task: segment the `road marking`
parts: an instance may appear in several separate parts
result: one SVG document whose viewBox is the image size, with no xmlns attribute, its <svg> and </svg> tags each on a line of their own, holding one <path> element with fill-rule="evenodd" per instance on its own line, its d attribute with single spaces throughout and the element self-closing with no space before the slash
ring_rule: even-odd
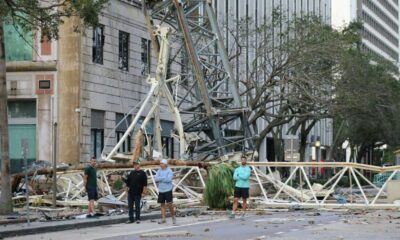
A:
<svg viewBox="0 0 400 240">
<path fill-rule="evenodd" d="M 255 222 L 273 222 L 271 223 L 276 222 L 282 222 L 289 221 L 289 219 L 287 218 L 265 218 L 267 219 L 262 219 L 252 220 Z"/>
<path fill-rule="evenodd" d="M 299 231 L 301 229 L 292 229 L 289 231 L 296 232 L 294 231 Z"/>
<path fill-rule="evenodd" d="M 276 232 L 278 233 L 274 233 L 277 235 L 284 234 L 286 232 Z"/>
<path fill-rule="evenodd" d="M 219 219 L 207 221 L 198 222 L 185 224 L 180 224 L 175 226 L 171 226 L 156 228 L 148 229 L 139 231 L 125 232 L 123 233 L 125 234 L 118 233 L 114 233 L 107 235 L 103 236 L 100 238 L 98 236 L 90 238 L 90 240 L 93 240 L 106 238 L 122 236 L 126 236 L 130 235 L 139 234 L 164 230 L 172 229 L 182 227 L 199 225 L 219 222 L 226 221 L 229 219 L 223 218 L 221 219 Z"/>
<path fill-rule="evenodd" d="M 254 237 L 256 238 L 252 239 L 253 240 L 258 240 L 265 239 L 268 237 L 265 235 L 261 235 L 263 236 Z"/>
</svg>

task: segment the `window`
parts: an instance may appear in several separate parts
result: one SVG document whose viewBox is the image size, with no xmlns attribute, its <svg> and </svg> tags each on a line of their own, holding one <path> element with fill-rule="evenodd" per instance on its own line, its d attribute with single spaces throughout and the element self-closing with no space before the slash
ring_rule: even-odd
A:
<svg viewBox="0 0 400 240">
<path fill-rule="evenodd" d="M 101 155 L 104 145 L 104 129 L 93 129 L 92 127 L 91 132 L 91 158 L 93 155 L 96 159 L 100 159 Z"/>
<path fill-rule="evenodd" d="M 34 100 L 29 100 L 25 101 L 9 101 L 8 104 L 8 117 L 11 118 L 36 118 L 36 101 Z"/>
<path fill-rule="evenodd" d="M 188 73 L 188 69 L 189 59 L 188 55 L 185 49 L 183 48 L 181 52 L 181 75 L 187 74 Z"/>
<path fill-rule="evenodd" d="M 94 63 L 103 64 L 103 50 L 105 37 L 104 34 L 104 26 L 102 25 L 100 25 L 93 28 L 93 44 L 92 53 L 93 61 Z"/>
<path fill-rule="evenodd" d="M 119 31 L 119 53 L 118 68 L 125 71 L 128 71 L 129 57 L 129 33 L 123 32 L 124 31 Z"/>
<path fill-rule="evenodd" d="M 119 142 L 122 137 L 125 133 L 129 126 L 130 122 L 130 116 L 124 119 L 124 114 L 118 114 L 117 112 L 116 116 L 116 120 L 115 124 L 119 126 L 116 127 L 116 132 L 117 142 Z M 127 139 L 126 139 L 118 150 L 118 152 L 124 153 L 131 152 L 131 136 L 128 136 Z"/>
<path fill-rule="evenodd" d="M 43 35 L 42 35 L 40 43 L 41 44 L 40 47 L 41 55 L 42 55 L 46 56 L 51 55 L 51 40 L 49 40 L 47 36 Z"/>
<path fill-rule="evenodd" d="M 141 68 L 141 72 L 142 76 L 144 76 L 150 74 L 151 62 L 151 50 L 150 45 L 151 47 L 151 41 L 147 39 L 143 38 L 142 37 L 141 43 L 141 47 L 142 51 L 141 56 L 141 61 L 142 65 Z"/>
<path fill-rule="evenodd" d="M 174 139 L 171 137 L 162 136 L 161 140 L 163 148 L 163 156 L 169 157 L 170 158 L 174 158 Z"/>
<path fill-rule="evenodd" d="M 165 136 L 161 136 L 162 148 L 162 156 L 166 158 L 174 158 L 174 139 L 171 137 Z M 156 137 L 152 134 L 147 134 L 147 138 L 145 135 L 144 138 L 144 146 L 147 146 L 149 142 L 148 143 L 148 139 L 150 141 L 153 148 L 157 151 L 156 146 Z"/>
<path fill-rule="evenodd" d="M 384 36 L 384 37 L 395 45 L 397 46 L 399 42 L 397 37 L 393 35 L 387 30 L 379 23 L 372 18 L 369 14 L 364 11 L 362 13 L 362 19 L 375 30 L 377 31 Z"/>
<path fill-rule="evenodd" d="M 92 157 L 93 155 L 98 160 L 101 156 L 102 151 L 104 147 L 104 112 L 102 111 L 92 110 L 91 113 L 91 149 L 90 153 Z"/>
<path fill-rule="evenodd" d="M 161 120 L 161 144 L 163 149 L 162 151 L 163 157 L 167 157 L 172 158 L 174 157 L 174 139 L 170 136 L 173 131 L 174 127 L 174 123 L 169 121 Z M 149 140 L 152 146 L 155 147 L 156 141 L 156 139 L 154 135 L 154 121 L 153 119 L 148 122 L 145 128 L 145 132 L 147 133 L 147 137 L 145 136 L 144 146 L 148 145 L 148 140 Z M 139 124 L 141 125 L 143 118 L 139 120 Z M 153 149 L 156 150 L 158 149 Z"/>
<path fill-rule="evenodd" d="M 366 28 L 363 27 L 362 32 L 362 36 L 369 41 L 374 45 L 384 52 L 390 56 L 395 60 L 398 59 L 399 56 L 397 52 L 395 51 L 390 47 L 384 43 L 381 39 L 377 37 L 366 29 Z"/>
<path fill-rule="evenodd" d="M 373 1 L 369 0 L 363 0 L 363 4 L 364 4 L 382 20 L 390 27 L 396 32 L 398 31 L 398 24 L 395 22 L 384 13 Z"/>
<path fill-rule="evenodd" d="M 10 21 L 5 21 L 3 31 L 5 43 L 5 60 L 9 62 L 14 61 L 32 61 L 32 52 L 33 54 L 32 48 L 33 40 L 32 31 L 24 32 L 20 26 L 14 24 Z"/>
</svg>

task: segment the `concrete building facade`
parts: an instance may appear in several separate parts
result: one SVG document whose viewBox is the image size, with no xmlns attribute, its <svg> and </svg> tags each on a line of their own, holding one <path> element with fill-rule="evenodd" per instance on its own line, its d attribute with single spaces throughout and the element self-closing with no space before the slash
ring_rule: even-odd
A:
<svg viewBox="0 0 400 240">
<path fill-rule="evenodd" d="M 99 26 L 86 29 L 80 33 L 73 30 L 79 23 L 79 19 L 69 18 L 60 28 L 60 40 L 40 42 L 39 33 L 30 33 L 26 35 L 27 42 L 21 40 L 10 24 L 8 29 L 9 39 L 5 41 L 8 54 L 7 65 L 7 85 L 9 98 L 11 157 L 13 170 L 16 171 L 21 168 L 20 141 L 26 137 L 29 141 L 29 161 L 40 160 L 52 161 L 55 149 L 57 162 L 72 164 L 88 161 L 92 155 L 99 159 L 103 150 L 110 151 L 125 131 L 135 111 L 149 90 L 149 86 L 145 81 L 149 73 L 155 73 L 156 60 L 151 51 L 150 40 L 141 10 L 140 1 L 111 0 L 101 15 Z M 169 115 L 161 111 L 162 142 L 165 147 L 164 156 L 173 157 L 178 148 L 170 133 L 174 124 Z M 119 148 L 119 152 L 130 152 L 133 145 L 132 136 Z M 151 137 L 152 133 L 152 124 L 146 130 Z M 126 121 L 117 126 L 125 117 Z"/>
<path fill-rule="evenodd" d="M 398 0 L 380 0 L 376 1 L 368 0 L 337 0 L 332 3 L 332 25 L 339 28 L 346 25 L 352 21 L 359 20 L 363 23 L 362 36 L 362 46 L 363 50 L 376 56 L 384 58 L 397 64 L 399 61 L 399 54 L 400 50 L 399 41 L 399 4 Z"/>
</svg>

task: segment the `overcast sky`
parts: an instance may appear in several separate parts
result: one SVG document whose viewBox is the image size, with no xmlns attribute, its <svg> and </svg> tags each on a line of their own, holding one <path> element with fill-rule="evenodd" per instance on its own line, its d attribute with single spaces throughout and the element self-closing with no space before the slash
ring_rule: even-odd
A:
<svg viewBox="0 0 400 240">
<path fill-rule="evenodd" d="M 335 27 L 342 27 L 350 22 L 352 18 L 351 15 L 355 13 L 356 9 L 356 8 L 352 6 L 356 6 L 356 0 L 333 0 L 331 1 L 332 7 L 332 13 L 331 11 L 332 17 L 332 25 Z"/>
</svg>

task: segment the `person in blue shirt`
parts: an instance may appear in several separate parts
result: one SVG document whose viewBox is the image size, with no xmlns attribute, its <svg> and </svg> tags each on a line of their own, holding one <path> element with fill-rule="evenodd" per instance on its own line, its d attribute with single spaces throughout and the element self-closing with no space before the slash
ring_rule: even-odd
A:
<svg viewBox="0 0 400 240">
<path fill-rule="evenodd" d="M 235 169 L 233 176 L 233 178 L 235 182 L 234 197 L 232 211 L 230 218 L 234 218 L 238 205 L 239 198 L 243 199 L 242 213 L 241 218 L 244 219 L 244 217 L 247 207 L 247 198 L 249 198 L 250 178 L 251 173 L 251 169 L 247 164 L 247 160 L 245 156 L 241 156 L 241 166 Z"/>
<path fill-rule="evenodd" d="M 172 190 L 173 192 L 173 185 L 172 181 L 173 177 L 173 173 L 172 171 L 168 166 L 168 162 L 165 158 L 160 161 L 160 168 L 157 172 L 155 176 L 155 181 L 157 184 L 159 194 L 158 197 L 158 201 L 156 202 L 160 203 L 161 207 L 161 215 L 162 217 L 158 224 L 161 224 L 166 223 L 166 208 L 168 205 L 172 219 L 173 224 L 176 224 L 176 219 L 174 214 L 173 197 Z"/>
</svg>

